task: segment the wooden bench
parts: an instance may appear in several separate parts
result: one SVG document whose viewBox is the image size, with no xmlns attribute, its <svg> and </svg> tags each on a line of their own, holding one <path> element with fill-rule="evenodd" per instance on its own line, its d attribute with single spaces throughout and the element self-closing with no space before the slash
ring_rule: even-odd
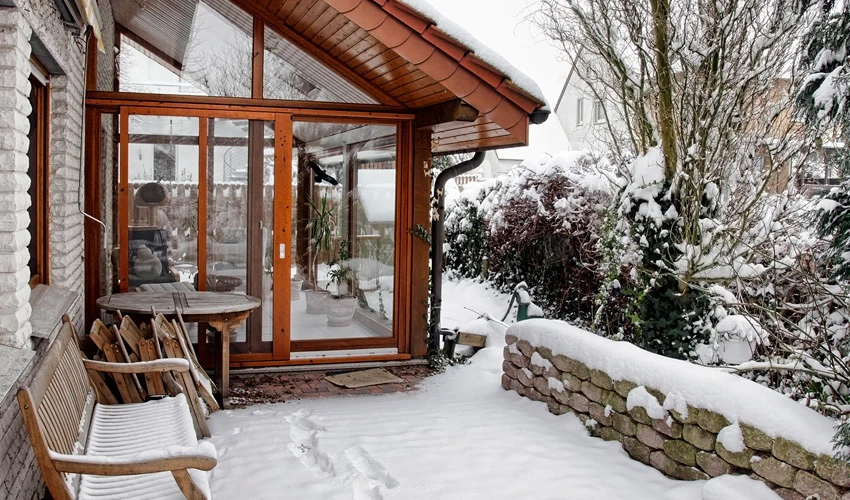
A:
<svg viewBox="0 0 850 500">
<path fill-rule="evenodd" d="M 206 473 L 216 465 L 216 451 L 210 442 L 198 442 L 187 402 L 183 394 L 141 403 L 117 405 L 102 404 L 89 376 L 98 381 L 101 372 L 144 373 L 189 370 L 188 362 L 182 358 L 122 364 L 85 360 L 78 347 L 78 338 L 72 325 L 65 316 L 62 329 L 42 361 L 30 386 L 21 388 L 16 394 L 36 458 L 51 496 L 56 499 L 114 498 L 207 499 L 211 497 Z"/>
</svg>

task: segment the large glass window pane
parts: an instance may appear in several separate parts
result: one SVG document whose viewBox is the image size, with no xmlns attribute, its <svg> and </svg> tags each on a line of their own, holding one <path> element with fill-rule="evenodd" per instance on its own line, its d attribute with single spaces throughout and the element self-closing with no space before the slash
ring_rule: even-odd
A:
<svg viewBox="0 0 850 500">
<path fill-rule="evenodd" d="M 394 296 L 396 159 L 396 126 L 317 123 L 295 123 L 294 128 L 296 143 L 294 235 L 297 249 L 292 274 L 304 278 L 304 305 L 291 307 L 291 328 L 293 341 L 335 338 L 391 337 Z M 346 302 L 352 305 L 347 319 Z M 323 301 L 323 308 L 314 305 Z"/>
<path fill-rule="evenodd" d="M 192 283 L 197 270 L 198 164 L 198 118 L 132 115 L 129 124 L 128 164 L 129 200 L 129 284 L 133 289 L 147 284 L 182 282 Z"/>
</svg>

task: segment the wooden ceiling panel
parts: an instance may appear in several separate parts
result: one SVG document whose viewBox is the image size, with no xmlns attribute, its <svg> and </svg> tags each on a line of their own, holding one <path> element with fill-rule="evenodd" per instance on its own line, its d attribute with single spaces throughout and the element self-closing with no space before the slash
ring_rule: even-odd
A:
<svg viewBox="0 0 850 500">
<path fill-rule="evenodd" d="M 344 26 L 348 21 L 333 9 L 328 8 L 321 16 L 304 31 L 305 38 L 311 41 L 318 46 L 322 46 L 325 41 Z"/>
<path fill-rule="evenodd" d="M 286 19 L 292 12 L 297 6 L 300 2 L 300 0 L 285 0 L 280 7 L 275 13 L 278 18 L 285 21 Z"/>
<path fill-rule="evenodd" d="M 368 71 L 363 74 L 364 78 L 377 85 L 381 85 L 376 80 L 387 74 L 403 74 L 415 70 L 416 68 L 408 63 L 405 59 L 398 55 L 397 57 L 389 61 L 385 65 L 377 66 Z"/>
<path fill-rule="evenodd" d="M 382 86 L 383 89 L 393 94 L 399 95 L 425 87 L 430 85 L 434 81 L 422 72 L 418 70 L 402 77 L 394 80 Z"/>
<path fill-rule="evenodd" d="M 436 104 L 452 100 L 456 98 L 451 92 L 444 90 L 443 92 L 430 95 L 422 98 L 403 103 L 407 106 L 413 109 L 418 109 L 427 107 Z"/>
<path fill-rule="evenodd" d="M 370 50 L 377 45 L 379 50 L 382 48 L 377 41 L 368 37 L 362 40 L 350 48 L 339 56 L 339 60 L 351 66 L 355 66 L 358 64 L 349 64 L 349 61 Z"/>
<path fill-rule="evenodd" d="M 294 26 L 295 30 L 304 33 L 306 37 L 306 30 L 313 26 L 316 21 L 327 12 L 328 6 L 323 2 L 317 0 L 314 4 Z"/>
<path fill-rule="evenodd" d="M 318 0 L 301 0 L 286 19 L 286 23 L 291 26 L 295 27 L 304 15 L 316 4 Z"/>
<path fill-rule="evenodd" d="M 402 58 L 391 51 L 387 50 L 367 60 L 362 62 L 357 66 L 353 66 L 352 69 L 365 77 L 369 73 L 376 68 L 387 67 L 396 63 L 396 67 L 403 65 L 406 61 Z"/>
<path fill-rule="evenodd" d="M 342 39 L 337 41 L 335 45 L 327 51 L 334 57 L 338 58 L 343 54 L 352 49 L 359 43 L 368 37 L 368 32 L 359 28 L 355 25 L 355 31 L 350 35 Z"/>
</svg>

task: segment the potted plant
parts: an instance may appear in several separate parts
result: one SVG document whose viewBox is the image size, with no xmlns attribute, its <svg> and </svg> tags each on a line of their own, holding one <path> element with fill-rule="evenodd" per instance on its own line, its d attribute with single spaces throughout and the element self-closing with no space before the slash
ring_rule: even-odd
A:
<svg viewBox="0 0 850 500">
<path fill-rule="evenodd" d="M 344 240 L 340 244 L 339 255 L 330 263 L 328 275 L 335 288 L 336 293 L 331 295 L 326 302 L 326 313 L 329 326 L 350 326 L 356 307 L 357 301 L 355 297 L 349 294 L 349 284 L 352 270 L 350 266 L 351 258 L 349 243 Z"/>
<path fill-rule="evenodd" d="M 328 203 L 327 194 L 324 192 L 318 204 L 311 199 L 308 199 L 312 212 L 312 216 L 307 226 L 310 232 L 310 239 L 312 255 L 311 264 L 311 273 L 312 289 L 305 291 L 306 303 L 306 313 L 311 314 L 320 314 L 325 312 L 325 300 L 328 294 L 327 290 L 321 289 L 318 285 L 318 270 L 319 258 L 322 253 L 328 255 L 332 247 L 333 219 L 334 211 Z"/>
</svg>

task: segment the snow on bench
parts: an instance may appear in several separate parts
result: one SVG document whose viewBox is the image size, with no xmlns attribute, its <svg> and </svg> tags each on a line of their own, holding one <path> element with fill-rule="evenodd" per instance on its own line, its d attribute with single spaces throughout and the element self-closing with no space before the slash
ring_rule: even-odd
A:
<svg viewBox="0 0 850 500">
<path fill-rule="evenodd" d="M 211 495 L 206 472 L 216 466 L 216 449 L 208 442 L 198 442 L 187 402 L 183 395 L 135 404 L 109 405 L 95 403 L 96 393 L 87 374 L 105 371 L 136 373 L 175 371 L 184 373 L 190 369 L 186 360 L 174 359 L 122 364 L 89 361 L 83 357 L 77 345 L 76 331 L 66 317 L 61 331 L 42 361 L 30 386 L 20 388 L 17 396 L 39 467 L 52 497 L 58 499 L 112 498 L 209 499 Z"/>
</svg>

